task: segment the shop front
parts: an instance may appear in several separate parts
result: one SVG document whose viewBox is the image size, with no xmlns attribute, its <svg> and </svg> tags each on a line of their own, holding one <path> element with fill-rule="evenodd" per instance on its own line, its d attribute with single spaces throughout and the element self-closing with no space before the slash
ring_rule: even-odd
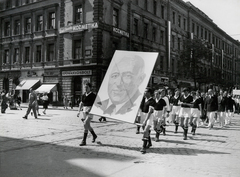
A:
<svg viewBox="0 0 240 177">
<path fill-rule="evenodd" d="M 93 70 L 89 69 L 86 70 L 68 70 L 62 71 L 62 95 L 67 95 L 69 104 L 69 106 L 78 106 L 79 103 L 81 99 L 81 95 L 85 92 L 84 85 L 88 82 L 94 83 L 95 77 L 93 77 Z"/>
</svg>

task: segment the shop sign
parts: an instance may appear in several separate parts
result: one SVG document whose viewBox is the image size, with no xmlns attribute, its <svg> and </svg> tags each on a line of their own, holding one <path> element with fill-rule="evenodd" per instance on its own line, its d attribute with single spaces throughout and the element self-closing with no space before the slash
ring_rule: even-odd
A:
<svg viewBox="0 0 240 177">
<path fill-rule="evenodd" d="M 63 27 L 59 29 L 59 33 L 65 33 L 70 32 L 81 31 L 89 29 L 98 28 L 98 23 L 96 22 L 94 23 L 90 23 L 84 24 L 74 25 Z"/>
<path fill-rule="evenodd" d="M 92 75 L 92 70 L 76 70 L 74 71 L 62 71 L 62 76 L 68 76 L 83 75 Z"/>
<path fill-rule="evenodd" d="M 113 27 L 113 31 L 116 33 L 120 34 L 121 35 L 129 38 L 129 33 L 125 31 L 115 27 Z"/>
</svg>

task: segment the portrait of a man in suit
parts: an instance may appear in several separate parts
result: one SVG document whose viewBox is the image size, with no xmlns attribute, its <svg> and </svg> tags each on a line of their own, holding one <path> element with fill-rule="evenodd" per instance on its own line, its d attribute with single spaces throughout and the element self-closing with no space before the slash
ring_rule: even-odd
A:
<svg viewBox="0 0 240 177">
<path fill-rule="evenodd" d="M 94 115 L 110 118 L 131 123 L 134 123 L 138 112 L 145 88 L 146 88 L 150 78 L 154 66 L 158 55 L 158 53 L 154 52 L 123 51 L 117 50 L 115 52 L 102 83 L 100 88 L 98 92 L 90 113 Z"/>
<path fill-rule="evenodd" d="M 126 56 L 122 58 L 119 62 L 114 65 L 111 71 L 109 76 L 108 87 L 108 94 L 109 98 L 105 100 L 96 102 L 96 106 L 102 110 L 104 115 L 105 114 L 111 115 L 116 114 L 124 114 L 132 110 L 132 107 L 135 106 L 135 102 L 136 100 L 141 94 L 139 90 L 139 86 L 143 81 L 145 77 L 145 67 L 144 60 L 139 56 L 135 55 L 133 56 Z"/>
</svg>

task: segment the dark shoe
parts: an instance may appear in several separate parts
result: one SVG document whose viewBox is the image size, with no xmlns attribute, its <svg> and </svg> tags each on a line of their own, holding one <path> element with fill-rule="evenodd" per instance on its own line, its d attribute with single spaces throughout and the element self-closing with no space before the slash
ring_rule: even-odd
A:
<svg viewBox="0 0 240 177">
<path fill-rule="evenodd" d="M 33 114 L 33 112 L 31 112 L 31 117 Z"/>
<path fill-rule="evenodd" d="M 136 134 L 140 134 L 140 133 L 137 129 Z"/>
<path fill-rule="evenodd" d="M 103 121 L 102 120 L 102 118 L 99 118 L 99 122 Z"/>
<path fill-rule="evenodd" d="M 92 140 L 92 143 L 94 143 L 97 138 L 97 136 L 94 136 Z"/>
<path fill-rule="evenodd" d="M 41 114 L 38 114 L 38 116 L 41 116 Z"/>
<path fill-rule="evenodd" d="M 143 153 L 141 154 L 145 154 L 146 152 L 146 148 L 143 148 L 139 151 Z"/>
<path fill-rule="evenodd" d="M 81 146 L 85 146 L 87 144 L 85 143 L 87 142 L 83 141 L 78 145 Z"/>
<path fill-rule="evenodd" d="M 27 119 L 27 116 L 25 116 L 21 118 Z"/>
<path fill-rule="evenodd" d="M 85 119 L 82 118 L 81 120 L 83 123 Z"/>
<path fill-rule="evenodd" d="M 35 119 L 38 119 L 36 116 Z"/>
</svg>

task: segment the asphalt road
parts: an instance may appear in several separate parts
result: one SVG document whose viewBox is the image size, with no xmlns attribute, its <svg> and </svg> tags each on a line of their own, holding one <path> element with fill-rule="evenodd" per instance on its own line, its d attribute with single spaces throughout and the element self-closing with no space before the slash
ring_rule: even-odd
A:
<svg viewBox="0 0 240 177">
<path fill-rule="evenodd" d="M 167 136 L 160 135 L 160 142 L 153 142 L 153 145 L 146 154 L 141 154 L 139 151 L 142 145 L 142 134 L 135 134 L 136 126 L 131 124 L 108 119 L 107 122 L 99 122 L 98 117 L 94 117 L 92 124 L 98 136 L 96 143 L 91 143 L 92 136 L 89 134 L 87 142 L 87 146 L 79 147 L 83 133 L 82 121 L 76 117 L 76 113 L 77 108 L 65 110 L 62 108 L 52 108 L 47 110 L 47 114 L 41 116 L 37 119 L 30 115 L 26 121 L 23 117 L 26 111 L 26 107 L 21 110 L 7 110 L 5 114 L 0 114 L 0 177 L 107 177 L 144 177 L 153 176 L 170 177 L 174 176 L 195 177 L 201 176 L 220 177 L 239 177 L 240 171 L 240 116 L 235 114 L 231 125 L 222 129 L 219 128 L 218 124 L 211 130 L 202 127 L 197 129 L 195 136 L 188 134 L 188 140 L 184 141 L 181 128 L 178 134 L 174 134 L 174 125 L 167 125 Z M 156 136 L 152 131 L 152 137 Z"/>
</svg>

